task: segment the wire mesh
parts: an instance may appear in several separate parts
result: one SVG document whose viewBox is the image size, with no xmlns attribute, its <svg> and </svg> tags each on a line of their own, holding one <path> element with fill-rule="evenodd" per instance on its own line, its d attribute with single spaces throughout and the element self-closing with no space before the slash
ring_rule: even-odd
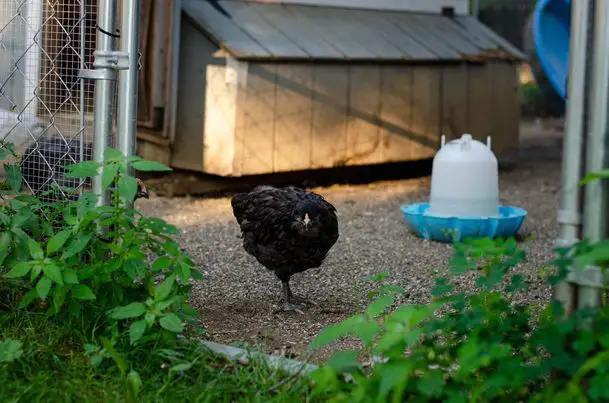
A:
<svg viewBox="0 0 609 403">
<path fill-rule="evenodd" d="M 79 69 L 91 69 L 96 42 L 97 0 L 0 0 L 0 142 L 14 144 L 20 161 L 25 188 L 38 195 L 63 187 L 79 188 L 84 182 L 65 178 L 64 165 L 92 158 L 92 134 L 94 81 L 79 79 Z"/>
</svg>

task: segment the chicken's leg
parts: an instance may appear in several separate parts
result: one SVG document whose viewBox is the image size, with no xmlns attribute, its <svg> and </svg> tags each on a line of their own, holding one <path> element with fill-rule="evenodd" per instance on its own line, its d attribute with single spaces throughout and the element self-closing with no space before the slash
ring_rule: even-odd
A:
<svg viewBox="0 0 609 403">
<path fill-rule="evenodd" d="M 282 280 L 282 285 L 284 297 L 284 303 L 280 311 L 289 312 L 294 312 L 303 313 L 302 309 L 307 305 L 315 305 L 314 303 L 308 300 L 293 295 L 289 283 L 289 279 L 287 280 Z"/>
</svg>

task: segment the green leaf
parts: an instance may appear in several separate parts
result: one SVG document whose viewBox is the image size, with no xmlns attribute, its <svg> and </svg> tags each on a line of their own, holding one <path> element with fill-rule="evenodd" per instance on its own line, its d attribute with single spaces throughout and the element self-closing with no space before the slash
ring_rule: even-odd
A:
<svg viewBox="0 0 609 403">
<path fill-rule="evenodd" d="M 96 297 L 94 293 L 88 286 L 81 284 L 76 284 L 72 289 L 72 294 L 75 299 L 82 300 L 94 300 L 97 298 Z"/>
<path fill-rule="evenodd" d="M 33 264 L 32 267 L 30 278 L 31 282 L 34 282 L 37 277 L 42 273 L 42 265 L 37 263 L 35 264 Z"/>
<path fill-rule="evenodd" d="M 58 313 L 60 309 L 63 305 L 65 303 L 65 299 L 70 288 L 65 286 L 57 284 L 53 296 L 53 303 L 54 313 Z"/>
<path fill-rule="evenodd" d="M 130 344 L 133 345 L 143 336 L 147 328 L 147 322 L 144 320 L 140 320 L 135 322 L 134 322 L 130 325 L 129 332 L 130 340 Z"/>
<path fill-rule="evenodd" d="M 131 166 L 138 171 L 149 172 L 172 171 L 172 169 L 165 165 L 158 162 L 145 160 L 141 160 L 137 161 L 131 162 Z"/>
<path fill-rule="evenodd" d="M 586 185 L 587 184 L 593 181 L 601 179 L 605 179 L 609 178 L 609 170 L 602 170 L 600 171 L 587 173 L 584 177 L 580 182 L 580 186 Z"/>
<path fill-rule="evenodd" d="M 397 389 L 398 385 L 408 379 L 414 369 L 414 365 L 411 362 L 404 360 L 403 360 L 380 364 L 377 368 L 380 375 L 380 389 L 379 393 L 381 397 L 387 396 L 392 390 Z"/>
<path fill-rule="evenodd" d="M 167 279 L 157 286 L 156 286 L 155 290 L 154 297 L 156 301 L 162 301 L 166 299 L 170 295 L 174 285 L 176 277 L 175 275 L 170 275 Z"/>
<path fill-rule="evenodd" d="M 50 290 L 52 285 L 52 281 L 47 277 L 46 276 L 42 276 L 39 281 L 36 287 L 36 290 L 40 299 L 45 300 Z"/>
<path fill-rule="evenodd" d="M 37 298 L 38 294 L 37 290 L 35 288 L 31 289 L 24 295 L 19 304 L 19 308 L 22 309 L 26 308 Z"/>
<path fill-rule="evenodd" d="M 190 362 L 192 363 L 186 363 L 178 364 L 170 368 L 170 372 L 185 372 L 187 371 L 193 366 L 194 362 Z"/>
<path fill-rule="evenodd" d="M 106 165 L 103 170 L 102 179 L 102 186 L 104 190 L 107 189 L 116 178 L 118 174 L 119 166 L 115 164 L 110 164 L 112 165 Z"/>
<path fill-rule="evenodd" d="M 134 177 L 128 176 L 122 176 L 118 181 L 118 191 L 120 196 L 124 199 L 130 202 L 134 200 L 136 194 L 138 189 L 138 185 L 137 181 Z"/>
<path fill-rule="evenodd" d="M 20 262 L 15 265 L 9 272 L 4 275 L 5 278 L 17 278 L 25 276 L 30 270 L 32 266 L 29 262 Z"/>
<path fill-rule="evenodd" d="M 418 381 L 418 390 L 424 395 L 430 397 L 439 397 L 442 395 L 443 389 L 446 383 L 442 373 L 437 371 L 431 371 L 424 374 Z"/>
<path fill-rule="evenodd" d="M 120 151 L 110 147 L 106 147 L 104 151 L 104 162 L 121 162 L 124 160 L 124 156 Z"/>
<path fill-rule="evenodd" d="M 356 315 L 341 322 L 332 324 L 325 328 L 313 339 L 309 345 L 309 348 L 315 349 L 333 342 L 352 333 L 355 326 L 359 325 L 365 322 L 365 319 L 363 315 Z"/>
<path fill-rule="evenodd" d="M 4 262 L 4 261 L 9 254 L 11 250 L 12 236 L 10 232 L 4 232 L 0 234 L 0 264 L 1 266 Z"/>
<path fill-rule="evenodd" d="M 113 319 L 118 320 L 133 318 L 138 317 L 145 313 L 146 309 L 145 304 L 138 302 L 134 302 L 125 306 L 113 309 L 109 312 L 109 316 Z"/>
<path fill-rule="evenodd" d="M 84 234 L 86 235 L 81 235 L 72 240 L 67 247 L 62 255 L 62 259 L 67 259 L 83 251 L 91 239 L 93 234 Z"/>
<path fill-rule="evenodd" d="M 353 333 L 358 337 L 359 337 L 362 342 L 365 346 L 369 346 L 372 342 L 380 329 L 379 323 L 372 321 L 368 321 L 370 322 L 363 323 L 354 327 Z"/>
<path fill-rule="evenodd" d="M 71 268 L 65 268 L 63 271 L 63 280 L 65 284 L 78 284 L 79 282 L 76 270 L 75 270 Z"/>
<path fill-rule="evenodd" d="M 22 184 L 22 180 L 23 180 L 21 172 L 18 166 L 13 164 L 4 164 L 4 166 L 6 177 L 6 181 L 10 188 L 14 192 L 19 192 L 21 188 Z"/>
<path fill-rule="evenodd" d="M 144 319 L 150 327 L 151 326 L 154 324 L 154 323 L 156 319 L 156 315 L 154 313 L 150 312 L 146 312 L 145 316 L 144 314 Z"/>
<path fill-rule="evenodd" d="M 131 370 L 126 378 L 127 391 L 128 391 L 127 395 L 127 399 L 128 403 L 135 403 L 140 402 L 138 398 L 142 385 L 142 381 L 140 376 L 135 370 Z"/>
<path fill-rule="evenodd" d="M 182 262 L 180 262 L 176 270 L 180 280 L 185 283 L 191 278 L 192 275 L 193 279 L 196 275 L 196 274 L 193 276 L 190 265 L 186 263 Z M 195 271 L 195 273 L 197 273 L 198 274 L 199 273 Z"/>
<path fill-rule="evenodd" d="M 516 292 L 520 290 L 523 290 L 527 288 L 527 285 L 525 281 L 523 276 L 518 274 L 516 274 L 511 276 L 511 280 L 507 287 L 506 286 L 506 291 L 511 292 Z"/>
<path fill-rule="evenodd" d="M 159 322 L 162 327 L 167 330 L 175 333 L 179 333 L 183 331 L 184 327 L 180 320 L 178 316 L 172 313 L 171 313 L 161 318 Z"/>
<path fill-rule="evenodd" d="M 333 354 L 329 360 L 326 363 L 329 367 L 340 373 L 349 372 L 361 368 L 361 364 L 357 360 L 358 352 L 351 350 L 347 350 L 345 351 L 339 351 Z"/>
<path fill-rule="evenodd" d="M 23 353 L 22 346 L 22 342 L 18 340 L 8 339 L 0 341 L 0 363 L 4 362 L 5 363 L 12 362 L 22 357 Z"/>
<path fill-rule="evenodd" d="M 39 260 L 44 258 L 44 253 L 42 249 L 38 243 L 34 240 L 30 238 L 28 240 L 28 247 L 30 254 L 31 255 L 33 259 L 35 259 Z"/>
<path fill-rule="evenodd" d="M 432 290 L 431 293 L 433 297 L 438 298 L 446 295 L 453 291 L 454 287 L 449 280 L 443 277 L 435 278 L 435 286 Z"/>
<path fill-rule="evenodd" d="M 54 263 L 50 262 L 51 263 L 45 263 L 42 265 L 42 269 L 46 277 L 47 277 L 56 283 L 61 284 L 63 284 L 63 279 L 62 274 L 60 268 L 56 265 Z"/>
<path fill-rule="evenodd" d="M 126 360 L 117 352 L 112 343 L 108 339 L 104 337 L 100 337 L 100 340 L 104 349 L 108 352 L 119 369 L 119 370 L 124 377 L 128 368 L 128 364 Z"/>
<path fill-rule="evenodd" d="M 366 310 L 366 314 L 371 318 L 374 318 L 378 316 L 391 306 L 394 300 L 394 295 L 386 295 L 378 298 L 371 303 Z"/>
<path fill-rule="evenodd" d="M 46 249 L 47 249 L 47 255 L 50 255 L 56 252 L 62 248 L 67 240 L 71 234 L 71 230 L 62 230 L 49 239 Z"/>
<path fill-rule="evenodd" d="M 94 177 L 98 175 L 98 171 L 102 165 L 95 161 L 88 160 L 77 163 L 64 166 L 64 167 L 68 172 L 64 176 L 67 178 L 79 178 Z"/>
<path fill-rule="evenodd" d="M 593 399 L 597 401 L 606 401 L 609 397 L 609 388 L 607 388 L 609 381 L 609 374 L 598 374 L 593 377 L 590 383 L 590 387 L 588 391 L 589 396 Z"/>
<path fill-rule="evenodd" d="M 152 266 L 152 271 L 156 272 L 159 271 L 164 270 L 169 268 L 172 262 L 172 258 L 168 256 L 159 256 L 154 262 Z"/>
</svg>

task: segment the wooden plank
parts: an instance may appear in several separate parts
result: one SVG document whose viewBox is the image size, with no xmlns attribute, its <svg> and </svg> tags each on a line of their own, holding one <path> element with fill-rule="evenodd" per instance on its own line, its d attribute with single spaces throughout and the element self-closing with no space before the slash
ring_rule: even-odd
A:
<svg viewBox="0 0 609 403">
<path fill-rule="evenodd" d="M 314 71 L 313 116 L 311 162 L 312 168 L 323 168 L 343 165 L 347 154 L 346 127 L 348 96 L 348 67 L 344 65 L 329 65 L 325 66 L 317 65 Z"/>
<path fill-rule="evenodd" d="M 468 97 L 468 131 L 475 139 L 486 143 L 487 136 L 491 135 L 493 130 L 494 105 L 493 104 L 494 95 L 492 69 L 488 69 L 488 64 L 468 64 L 468 84 L 469 88 Z"/>
<path fill-rule="evenodd" d="M 240 28 L 232 19 L 228 19 L 217 11 L 207 1 L 186 0 L 182 0 L 182 7 L 187 16 L 204 32 L 208 32 L 214 39 L 217 42 L 228 49 L 237 56 L 250 56 L 269 57 L 272 55 L 264 46 L 257 42 Z"/>
<path fill-rule="evenodd" d="M 498 61 L 493 63 L 489 64 L 488 68 L 492 70 L 491 76 L 493 77 L 493 109 L 494 113 L 492 139 L 492 150 L 497 154 L 519 146 L 519 133 L 521 109 L 520 106 L 518 66 L 511 63 Z"/>
<path fill-rule="evenodd" d="M 241 167 L 241 175 L 268 173 L 273 172 L 274 143 L 275 109 L 276 99 L 275 95 L 276 85 L 276 64 L 252 64 L 249 69 L 244 102 L 238 106 L 243 108 L 244 118 L 244 134 Z"/>
<path fill-rule="evenodd" d="M 382 132 L 380 126 L 381 92 L 381 75 L 380 66 L 350 66 L 349 77 L 349 100 L 347 130 L 348 154 L 348 165 L 363 164 L 372 164 L 382 162 Z"/>
<path fill-rule="evenodd" d="M 381 93 L 380 119 L 382 140 L 381 157 L 383 162 L 408 161 L 412 156 L 412 145 L 414 141 L 411 129 L 412 115 L 411 105 L 413 81 L 412 68 L 404 66 L 385 65 L 380 67 Z"/>
<path fill-rule="evenodd" d="M 441 130 L 440 135 L 444 134 L 446 137 L 446 141 L 456 138 L 467 132 L 468 128 L 468 105 L 467 101 L 468 91 L 468 76 L 466 64 L 462 64 L 455 66 L 446 66 L 442 67 L 442 101 Z"/>
<path fill-rule="evenodd" d="M 205 93 L 204 122 L 203 159 L 203 172 L 226 176 L 234 175 L 235 139 L 235 130 L 238 86 L 236 82 L 227 81 L 227 65 L 208 65 L 206 71 L 207 88 Z"/>
<path fill-rule="evenodd" d="M 277 82 L 275 112 L 275 144 L 273 152 L 274 168 L 275 172 L 307 169 L 311 167 L 312 134 L 312 99 L 314 80 L 313 70 L 316 66 L 303 64 L 279 64 L 277 68 Z"/>
<path fill-rule="evenodd" d="M 407 58 L 422 60 L 434 60 L 438 58 L 438 56 L 405 32 L 399 29 L 395 24 L 384 17 L 384 13 L 378 12 L 371 13 L 366 13 L 366 20 L 364 21 L 360 18 L 360 21 L 367 23 L 389 42 L 398 47 L 407 55 Z"/>
<path fill-rule="evenodd" d="M 207 73 L 207 66 L 212 63 L 214 59 L 212 55 L 216 47 L 205 38 L 196 27 L 187 20 L 181 26 L 180 41 L 181 51 L 179 55 L 178 91 L 176 114 L 176 134 L 172 147 L 172 167 L 199 171 L 203 170 L 203 140 L 205 136 L 204 118 L 203 114 L 206 109 Z"/>
<path fill-rule="evenodd" d="M 385 18 L 392 22 L 401 30 L 410 36 L 416 38 L 418 42 L 423 43 L 430 50 L 437 55 L 439 59 L 446 60 L 452 60 L 461 59 L 461 54 L 452 48 L 449 44 L 445 43 L 434 36 L 429 27 L 419 23 L 412 14 L 402 13 L 388 13 L 384 13 Z"/>
<path fill-rule="evenodd" d="M 413 159 L 419 159 L 433 157 L 439 146 L 440 138 L 439 132 L 441 125 L 440 119 L 441 111 L 441 67 L 437 66 L 414 66 L 413 71 L 412 120 L 412 130 L 420 136 L 421 140 L 413 143 Z"/>
<path fill-rule="evenodd" d="M 275 56 L 282 57 L 311 57 L 308 53 L 294 43 L 285 35 L 264 19 L 246 2 L 230 2 L 223 2 L 222 5 L 231 16 L 233 21 L 260 44 L 264 46 L 271 53 Z"/>
<path fill-rule="evenodd" d="M 311 24 L 302 20 L 292 13 L 293 7 L 269 7 L 262 4 L 253 4 L 249 5 L 260 17 L 266 20 L 284 34 L 294 43 L 304 50 L 313 58 L 343 58 L 345 55 L 338 50 L 319 33 L 319 31 L 312 29 Z"/>
</svg>

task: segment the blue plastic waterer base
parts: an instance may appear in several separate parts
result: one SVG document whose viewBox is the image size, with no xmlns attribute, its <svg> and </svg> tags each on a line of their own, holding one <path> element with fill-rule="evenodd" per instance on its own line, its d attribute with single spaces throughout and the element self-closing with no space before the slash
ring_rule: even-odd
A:
<svg viewBox="0 0 609 403">
<path fill-rule="evenodd" d="M 427 213 L 429 203 L 417 203 L 400 206 L 405 221 L 411 230 L 420 237 L 425 239 L 448 243 L 459 242 L 466 238 L 493 238 L 514 236 L 519 230 L 527 215 L 526 210 L 512 206 L 499 206 L 499 215 L 495 217 L 466 217 L 434 216 Z"/>
</svg>

